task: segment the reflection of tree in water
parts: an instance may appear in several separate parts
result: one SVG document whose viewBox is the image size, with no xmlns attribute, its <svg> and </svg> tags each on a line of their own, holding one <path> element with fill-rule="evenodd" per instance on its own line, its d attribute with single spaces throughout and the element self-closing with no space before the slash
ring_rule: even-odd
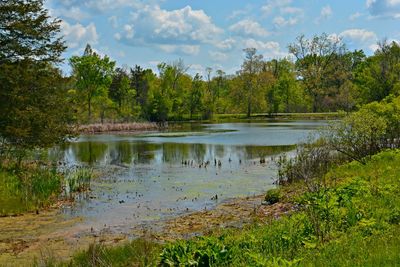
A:
<svg viewBox="0 0 400 267">
<path fill-rule="evenodd" d="M 110 158 L 110 164 L 120 164 L 122 163 L 129 164 L 132 162 L 133 154 L 133 147 L 131 143 L 127 142 L 117 142 L 114 146 L 110 146 L 109 156 Z"/>
<path fill-rule="evenodd" d="M 107 149 L 107 145 L 103 143 L 93 142 L 83 142 L 81 143 L 75 143 L 71 144 L 72 148 L 77 159 L 81 162 L 91 165 L 95 163 L 104 158 Z"/>
<path fill-rule="evenodd" d="M 150 143 L 135 143 L 131 145 L 135 146 L 134 147 L 134 153 L 133 157 L 135 162 L 145 164 L 150 164 L 155 158 L 155 156 L 158 150 L 160 150 L 161 146 L 160 144 Z"/>
<path fill-rule="evenodd" d="M 169 143 L 165 143 L 163 144 L 162 145 L 162 160 L 163 162 L 172 163 L 181 162 L 182 158 L 184 160 L 189 158 L 190 156 L 190 148 L 188 144 Z"/>
<path fill-rule="evenodd" d="M 293 150 L 296 146 L 231 146 L 204 144 L 189 144 L 167 143 L 159 144 L 155 143 L 122 141 L 113 143 L 89 142 L 71 143 L 70 147 L 75 155 L 76 160 L 80 162 L 92 165 L 102 160 L 106 163 L 114 165 L 135 163 L 144 164 L 152 164 L 156 161 L 174 164 L 179 164 L 183 160 L 194 160 L 196 163 L 221 159 L 231 158 L 233 161 L 251 159 L 263 157 Z"/>
<path fill-rule="evenodd" d="M 252 159 L 256 158 L 269 156 L 285 152 L 287 152 L 294 149 L 296 145 L 290 145 L 288 146 L 245 146 L 243 152 L 244 150 L 245 157 L 248 159 Z"/>
</svg>

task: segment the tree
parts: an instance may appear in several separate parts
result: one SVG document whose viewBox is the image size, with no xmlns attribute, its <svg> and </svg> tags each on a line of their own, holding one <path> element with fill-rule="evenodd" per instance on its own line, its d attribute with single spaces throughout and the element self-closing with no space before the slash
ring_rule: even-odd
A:
<svg viewBox="0 0 400 267">
<path fill-rule="evenodd" d="M 332 74 L 328 71 L 331 65 L 335 60 L 337 55 L 344 53 L 345 47 L 339 38 L 330 37 L 325 33 L 319 36 L 315 36 L 311 39 L 306 39 L 304 35 L 300 35 L 295 43 L 289 45 L 289 52 L 295 56 L 298 73 L 302 80 L 307 91 L 312 98 L 313 112 L 321 111 L 321 106 L 323 99 L 327 94 L 326 85 L 328 79 L 332 78 Z"/>
<path fill-rule="evenodd" d="M 202 88 L 203 85 L 202 76 L 197 73 L 193 79 L 191 89 L 189 93 L 189 100 L 188 98 L 189 109 L 190 119 L 194 118 L 193 117 L 193 114 L 200 109 L 202 94 L 203 89 Z"/>
<path fill-rule="evenodd" d="M 84 55 L 80 57 L 78 56 L 74 56 L 70 58 L 70 62 L 76 82 L 76 87 L 84 97 L 88 108 L 88 122 L 91 122 L 92 118 L 92 102 L 94 97 L 99 96 L 106 96 L 108 93 L 108 89 L 112 82 L 112 77 L 114 70 L 115 62 L 110 60 L 107 56 L 101 58 L 97 53 L 93 52 L 89 44 L 86 47 Z"/>
<path fill-rule="evenodd" d="M 1 47 L 0 54 L 0 137 L 3 145 L 23 152 L 27 149 L 32 149 L 40 147 L 48 147 L 63 141 L 70 130 L 69 125 L 71 121 L 70 106 L 67 102 L 66 91 L 63 87 L 64 79 L 55 65 L 63 60 L 59 57 L 66 48 L 59 34 L 60 30 L 59 20 L 51 20 L 47 10 L 43 9 L 43 1 L 37 0 L 9 0 L 0 2 L 0 43 Z M 20 160 L 24 153 L 20 153 Z"/>
<path fill-rule="evenodd" d="M 379 47 L 373 56 L 360 63 L 355 74 L 355 83 L 360 90 L 363 103 L 367 103 L 373 101 L 379 101 L 391 94 L 400 95 L 400 45 L 395 42 L 389 43 L 385 41 L 378 43 Z"/>
<path fill-rule="evenodd" d="M 245 59 L 242 65 L 241 69 L 238 74 L 239 74 L 243 82 L 243 95 L 246 101 L 247 107 L 246 113 L 248 118 L 251 115 L 254 103 L 258 100 L 260 100 L 260 95 L 258 94 L 259 90 L 259 85 L 260 85 L 257 81 L 257 75 L 261 72 L 263 63 L 262 59 L 263 59 L 262 55 L 257 55 L 257 50 L 254 48 L 247 48 L 243 50 L 245 53 Z M 261 98 L 264 99 L 264 97 Z"/>
<path fill-rule="evenodd" d="M 0 63 L 19 62 L 26 60 L 32 60 L 36 62 L 58 63 L 62 61 L 61 56 L 62 52 L 66 49 L 61 37 L 57 37 L 60 31 L 60 20 L 55 19 L 51 20 L 47 10 L 43 8 L 43 0 L 2 0 L 0 3 Z"/>
</svg>

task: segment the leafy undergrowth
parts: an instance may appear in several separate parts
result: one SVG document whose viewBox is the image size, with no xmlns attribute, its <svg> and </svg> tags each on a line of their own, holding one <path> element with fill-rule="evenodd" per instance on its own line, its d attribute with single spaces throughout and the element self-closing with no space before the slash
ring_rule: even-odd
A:
<svg viewBox="0 0 400 267">
<path fill-rule="evenodd" d="M 374 156 L 365 165 L 355 162 L 335 168 L 327 174 L 315 191 L 292 195 L 288 200 L 296 204 L 298 211 L 265 224 L 252 224 L 241 230 L 226 230 L 219 234 L 186 240 L 179 240 L 162 246 L 145 241 L 135 241 L 130 244 L 111 248 L 96 245 L 74 257 L 71 262 L 62 264 L 73 266 L 164 266 L 396 266 L 400 261 L 400 184 L 400 151 L 387 151 Z"/>
</svg>

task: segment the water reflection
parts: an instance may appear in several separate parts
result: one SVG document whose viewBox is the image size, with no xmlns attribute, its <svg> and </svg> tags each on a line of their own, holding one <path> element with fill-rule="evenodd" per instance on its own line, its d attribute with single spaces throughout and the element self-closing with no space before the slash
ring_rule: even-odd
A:
<svg viewBox="0 0 400 267">
<path fill-rule="evenodd" d="M 64 155 L 63 160 L 68 163 L 76 165 L 99 166 L 115 165 L 118 166 L 126 166 L 138 164 L 178 164 L 185 160 L 192 160 L 197 163 L 212 161 L 215 159 L 224 160 L 229 158 L 233 161 L 257 159 L 258 158 L 265 157 L 294 149 L 294 145 L 274 146 L 231 146 L 208 144 L 153 143 L 145 142 L 140 143 L 136 142 L 120 141 L 105 143 L 87 141 L 72 143 L 64 148 Z"/>
<path fill-rule="evenodd" d="M 123 232 L 131 225 L 159 219 L 185 212 L 209 208 L 217 203 L 211 198 L 218 194 L 218 201 L 234 197 L 259 194 L 272 187 L 276 174 L 276 170 L 271 158 L 281 153 L 293 150 L 296 144 L 325 122 L 314 121 L 310 122 L 295 121 L 287 122 L 234 123 L 186 125 L 180 132 L 153 133 L 140 135 L 114 135 L 110 134 L 83 136 L 60 148 L 51 150 L 51 156 L 64 161 L 67 166 L 85 165 L 94 167 L 101 175 L 92 182 L 92 190 L 89 197 L 77 202 L 76 206 L 65 211 L 69 216 L 79 216 L 83 218 L 83 222 L 92 225 L 113 225 Z M 260 158 L 267 158 L 266 164 L 260 163 Z M 221 166 L 214 163 L 220 160 Z M 210 164 L 205 165 L 209 160 Z"/>
</svg>

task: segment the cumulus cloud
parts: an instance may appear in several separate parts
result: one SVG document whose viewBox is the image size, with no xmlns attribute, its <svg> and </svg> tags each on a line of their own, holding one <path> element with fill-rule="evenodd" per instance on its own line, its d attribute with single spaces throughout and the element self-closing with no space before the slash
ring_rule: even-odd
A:
<svg viewBox="0 0 400 267">
<path fill-rule="evenodd" d="M 209 51 L 209 56 L 210 56 L 212 61 L 216 62 L 220 62 L 225 61 L 228 59 L 228 55 L 222 52 L 216 51 Z"/>
<path fill-rule="evenodd" d="M 94 23 L 91 23 L 84 27 L 81 23 L 71 24 L 63 20 L 60 25 L 61 27 L 61 32 L 64 36 L 65 40 L 70 48 L 75 48 L 84 46 L 88 43 L 92 44 L 96 44 L 98 41 L 98 35 Z"/>
<path fill-rule="evenodd" d="M 200 46 L 198 45 L 178 45 L 166 44 L 162 44 L 157 46 L 163 51 L 169 53 L 173 53 L 189 55 L 196 55 L 198 54 L 200 50 Z"/>
<path fill-rule="evenodd" d="M 267 16 L 273 13 L 280 14 L 273 18 L 273 23 L 276 28 L 280 28 L 283 27 L 297 25 L 304 16 L 304 11 L 302 8 L 291 6 L 292 0 L 269 0 L 266 5 L 262 6 L 261 10 L 262 10 L 264 16 Z"/>
<path fill-rule="evenodd" d="M 320 12 L 320 16 L 315 20 L 315 23 L 319 24 L 319 23 L 332 17 L 333 12 L 331 7 L 329 6 L 331 5 L 327 5 L 323 7 L 322 7 Z"/>
<path fill-rule="evenodd" d="M 244 47 L 249 48 L 255 48 L 261 53 L 262 53 L 265 58 L 270 59 L 287 57 L 289 53 L 282 51 L 281 47 L 279 43 L 274 41 L 269 41 L 265 42 L 257 40 L 251 38 L 250 39 L 246 39 L 243 43 Z"/>
<path fill-rule="evenodd" d="M 116 29 L 114 28 L 118 28 L 119 25 L 117 16 L 112 16 L 108 18 L 108 20 L 113 28 Z"/>
<path fill-rule="evenodd" d="M 234 24 L 229 27 L 229 30 L 234 33 L 241 36 L 254 37 L 264 37 L 268 35 L 269 34 L 258 22 L 248 19 L 244 19 Z"/>
<path fill-rule="evenodd" d="M 53 9 L 55 8 L 50 8 L 49 7 L 51 16 L 56 17 L 60 17 L 65 18 L 72 19 L 76 21 L 80 21 L 89 17 L 91 16 L 86 12 L 84 11 L 79 7 L 75 6 L 70 6 L 72 7 L 64 7 Z"/>
<path fill-rule="evenodd" d="M 349 16 L 349 20 L 353 21 L 362 16 L 363 14 L 359 12 L 355 12 L 357 13 L 354 13 Z"/>
<path fill-rule="evenodd" d="M 363 43 L 371 41 L 376 41 L 377 39 L 377 37 L 375 33 L 374 32 L 363 29 L 350 29 L 343 31 L 340 35 L 340 36 L 359 42 Z"/>
<path fill-rule="evenodd" d="M 378 39 L 377 35 L 373 32 L 365 29 L 348 29 L 339 34 L 340 38 L 341 37 L 352 45 L 360 46 L 364 48 L 367 48 L 373 51 L 374 51 L 376 46 L 375 46 Z"/>
<path fill-rule="evenodd" d="M 137 0 L 58 0 L 55 2 L 59 5 L 66 7 L 76 7 L 78 6 L 83 7 L 97 11 L 104 11 L 111 10 L 119 8 L 128 7 L 140 8 L 142 5 L 141 1 Z M 56 0 L 52 0 L 53 3 Z"/>
<path fill-rule="evenodd" d="M 261 11 L 265 14 L 263 15 L 268 15 L 274 11 L 274 10 L 279 9 L 283 7 L 285 7 L 291 4 L 292 0 L 269 0 L 265 5 L 261 7 Z"/>
<path fill-rule="evenodd" d="M 400 18 L 400 0 L 367 0 L 366 3 L 367 8 L 372 16 L 377 17 L 388 17 L 398 19 Z"/>
<path fill-rule="evenodd" d="M 122 30 L 119 34 L 120 40 L 127 44 L 134 45 L 154 45 L 160 48 L 164 51 L 173 53 L 180 51 L 186 54 L 194 54 L 198 53 L 200 44 L 208 43 L 211 44 L 217 41 L 217 37 L 224 31 L 214 25 L 210 17 L 202 10 L 194 10 L 189 6 L 171 11 L 162 9 L 158 5 L 152 6 L 148 5 L 143 8 L 139 9 L 135 12 L 131 13 L 130 22 L 124 26 Z"/>
<path fill-rule="evenodd" d="M 226 51 L 232 50 L 234 47 L 236 43 L 236 40 L 232 38 L 229 38 L 222 41 L 218 42 L 215 43 L 215 46 L 220 49 Z"/>
<path fill-rule="evenodd" d="M 273 19 L 274 26 L 278 28 L 288 26 L 292 26 L 297 24 L 299 20 L 299 18 L 292 17 L 290 18 L 285 19 L 285 18 L 281 16 L 278 16 Z"/>
</svg>

